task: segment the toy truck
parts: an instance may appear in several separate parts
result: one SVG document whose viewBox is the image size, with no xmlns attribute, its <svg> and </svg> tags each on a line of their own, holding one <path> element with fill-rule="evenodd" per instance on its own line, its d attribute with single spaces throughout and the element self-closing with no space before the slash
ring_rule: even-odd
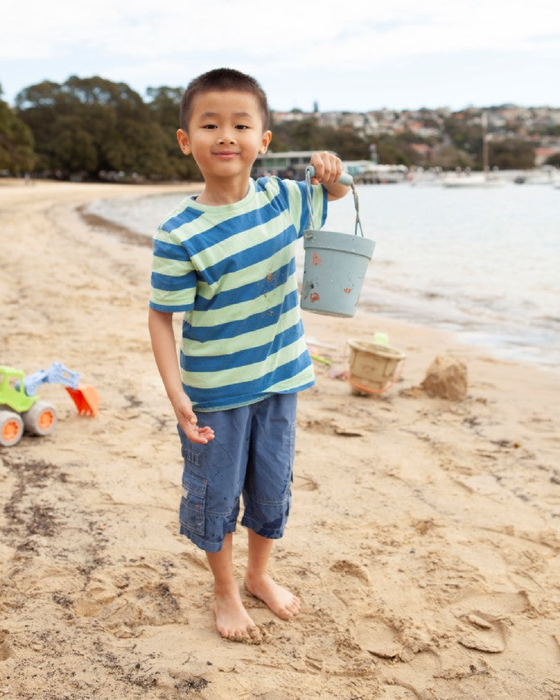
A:
<svg viewBox="0 0 560 700">
<path fill-rule="evenodd" d="M 40 398 L 36 393 L 38 387 L 46 383 L 63 385 L 75 403 L 79 414 L 94 417 L 99 411 L 99 397 L 93 386 L 79 383 L 79 374 L 68 369 L 59 363 L 54 363 L 46 370 L 40 370 L 26 377 L 23 371 L 7 366 L 0 366 L 0 446 L 9 447 L 16 445 L 22 437 L 24 430 L 31 434 L 41 436 L 47 435 L 53 431 L 57 423 L 57 413 L 55 407 Z"/>
</svg>

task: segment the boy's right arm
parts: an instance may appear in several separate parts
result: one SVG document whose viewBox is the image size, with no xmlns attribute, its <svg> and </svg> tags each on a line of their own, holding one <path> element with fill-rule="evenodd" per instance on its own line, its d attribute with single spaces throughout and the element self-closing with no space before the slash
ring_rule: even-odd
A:
<svg viewBox="0 0 560 700">
<path fill-rule="evenodd" d="M 190 398 L 184 393 L 177 357 L 177 348 L 173 328 L 173 314 L 149 309 L 149 329 L 151 338 L 152 348 L 158 369 L 180 426 L 190 440 L 195 443 L 205 444 L 214 438 L 214 434 L 210 427 L 198 428 L 197 423 L 197 418 L 193 410 Z"/>
</svg>

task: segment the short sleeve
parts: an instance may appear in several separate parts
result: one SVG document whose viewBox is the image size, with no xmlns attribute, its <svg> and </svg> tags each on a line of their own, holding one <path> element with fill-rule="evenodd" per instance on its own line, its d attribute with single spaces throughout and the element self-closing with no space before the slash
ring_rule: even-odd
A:
<svg viewBox="0 0 560 700">
<path fill-rule="evenodd" d="M 170 313 L 177 312 L 185 312 L 193 309 L 196 294 L 197 278 L 196 272 L 186 248 L 173 232 L 169 233 L 161 229 L 155 234 L 153 241 L 153 253 L 152 262 L 150 308 L 156 310 Z"/>
</svg>

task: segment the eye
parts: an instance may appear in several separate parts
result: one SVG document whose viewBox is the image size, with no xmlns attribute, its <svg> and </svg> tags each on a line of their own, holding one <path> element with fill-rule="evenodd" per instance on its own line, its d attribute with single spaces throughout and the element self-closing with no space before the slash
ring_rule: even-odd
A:
<svg viewBox="0 0 560 700">
<path fill-rule="evenodd" d="M 241 130 L 245 130 L 251 128 L 247 125 L 239 124 L 238 126 L 237 124 L 235 128 Z"/>
<path fill-rule="evenodd" d="M 216 129 L 217 127 L 217 125 L 213 124 L 206 124 L 201 127 L 204 129 Z"/>
</svg>

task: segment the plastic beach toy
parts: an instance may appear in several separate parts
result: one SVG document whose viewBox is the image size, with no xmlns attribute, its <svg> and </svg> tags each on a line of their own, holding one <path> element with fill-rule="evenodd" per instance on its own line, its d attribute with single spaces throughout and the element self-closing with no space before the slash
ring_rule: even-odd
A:
<svg viewBox="0 0 560 700">
<path fill-rule="evenodd" d="M 356 395 L 371 394 L 382 394 L 394 385 L 399 379 L 403 369 L 406 356 L 403 352 L 389 345 L 387 334 L 378 334 L 384 336 L 381 343 L 374 338 L 374 342 L 358 339 L 349 339 L 347 342 L 350 349 L 348 379 L 351 386 L 352 393 Z"/>
<path fill-rule="evenodd" d="M 352 187 L 356 216 L 354 234 L 317 230 L 313 216 L 311 189 L 311 180 L 316 170 L 310 165 L 306 170 L 307 195 L 310 214 L 309 228 L 304 233 L 304 245 L 305 255 L 301 301 L 301 308 L 316 313 L 333 316 L 350 317 L 354 316 L 368 265 L 375 247 L 375 242 L 364 236 L 359 214 L 359 202 L 353 178 L 344 172 L 338 182 Z"/>
<path fill-rule="evenodd" d="M 54 363 L 46 370 L 40 370 L 26 377 L 23 371 L 6 366 L 0 366 L 0 446 L 9 447 L 16 445 L 22 437 L 24 430 L 34 435 L 43 436 L 53 431 L 57 423 L 57 413 L 55 407 L 36 396 L 37 388 L 43 384 L 62 384 L 74 402 L 79 414 L 94 417 L 99 412 L 99 398 L 94 386 L 79 383 L 79 374 L 68 369 L 59 363 Z"/>
</svg>

